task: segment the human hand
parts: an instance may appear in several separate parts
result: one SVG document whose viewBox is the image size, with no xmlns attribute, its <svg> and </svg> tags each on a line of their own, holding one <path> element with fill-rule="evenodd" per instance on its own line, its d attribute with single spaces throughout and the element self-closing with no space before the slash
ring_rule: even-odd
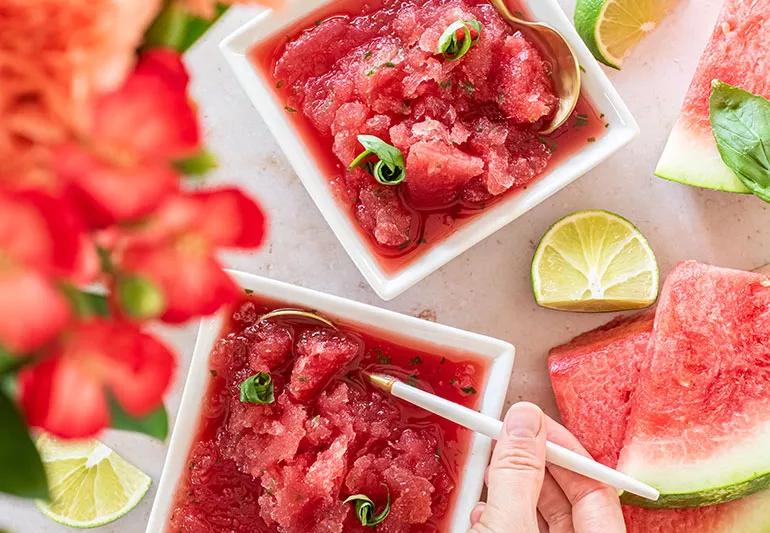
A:
<svg viewBox="0 0 770 533">
<path fill-rule="evenodd" d="M 471 513 L 471 533 L 622 533 L 626 531 L 616 489 L 545 462 L 545 447 L 546 439 L 584 455 L 589 455 L 573 435 L 560 425 L 548 417 L 535 405 L 523 402 L 512 406 L 505 417 L 504 427 L 495 447 L 487 474 L 488 497 L 486 503 L 479 503 Z"/>
</svg>

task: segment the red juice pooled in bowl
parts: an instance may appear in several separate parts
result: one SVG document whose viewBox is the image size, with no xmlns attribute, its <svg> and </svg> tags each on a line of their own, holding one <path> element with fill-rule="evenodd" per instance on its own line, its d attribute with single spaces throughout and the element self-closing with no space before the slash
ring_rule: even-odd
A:
<svg viewBox="0 0 770 533">
<path fill-rule="evenodd" d="M 596 138 L 604 131 L 605 123 L 583 97 L 569 122 L 548 137 L 540 134 L 559 104 L 551 78 L 551 64 L 528 38 L 511 28 L 485 0 L 343 0 L 332 3 L 284 35 L 257 44 L 251 58 L 273 84 L 297 130 L 301 132 L 337 197 L 372 246 L 383 269 L 397 271 L 470 218 L 509 193 L 526 188 L 554 162 Z M 374 136 L 385 149 L 356 160 L 366 149 L 358 135 Z M 390 166 L 395 152 L 401 159 Z"/>
<path fill-rule="evenodd" d="M 168 531 L 187 533 L 222 531 L 304 533 L 372 531 L 361 525 L 353 503 L 344 503 L 348 495 L 365 494 L 376 506 L 371 516 L 379 515 L 390 498 L 390 511 L 377 528 L 378 532 L 446 532 L 469 447 L 471 432 L 385 394 L 364 383 L 362 370 L 388 373 L 459 404 L 476 409 L 478 393 L 486 379 L 484 366 L 474 355 L 455 350 L 434 354 L 429 346 L 418 346 L 392 336 L 339 324 L 337 331 L 317 323 L 275 318 L 260 322 L 260 315 L 284 305 L 249 298 L 235 308 L 231 319 L 212 352 L 209 363 L 211 377 L 203 403 L 199 427 L 188 457 L 188 468 L 178 486 Z M 272 384 L 264 388 L 266 375 Z"/>
</svg>

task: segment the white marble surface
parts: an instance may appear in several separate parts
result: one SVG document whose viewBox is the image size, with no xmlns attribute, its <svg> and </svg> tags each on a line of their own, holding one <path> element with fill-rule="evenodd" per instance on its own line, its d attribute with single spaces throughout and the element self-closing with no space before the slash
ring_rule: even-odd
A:
<svg viewBox="0 0 770 533">
<path fill-rule="evenodd" d="M 533 302 L 528 281 L 529 263 L 536 243 L 550 223 L 573 210 L 600 207 L 623 214 L 639 226 L 655 249 L 663 275 L 680 259 L 693 258 L 725 266 L 750 269 L 770 261 L 769 206 L 752 197 L 698 190 L 654 178 L 652 172 L 722 2 L 718 0 L 682 0 L 676 11 L 635 52 L 622 72 L 608 72 L 641 126 L 641 136 L 607 162 L 391 302 L 383 304 L 368 287 L 319 214 L 220 56 L 216 44 L 223 36 L 249 18 L 255 11 L 244 8 L 233 9 L 187 57 L 194 76 L 193 91 L 201 109 L 207 142 L 222 163 L 211 179 L 212 184 L 234 182 L 259 198 L 271 217 L 270 241 L 259 253 L 225 257 L 228 266 L 412 314 L 431 309 L 440 322 L 506 339 L 517 346 L 517 359 L 508 396 L 509 403 L 521 399 L 536 401 L 552 414 L 554 410 L 544 361 L 549 348 L 609 319 L 605 316 L 569 314 L 539 309 Z M 109 432 L 106 442 L 158 481 L 164 457 L 164 445 L 141 436 Z M 42 517 L 29 502 L 0 496 L 0 526 L 14 533 L 66 531 Z M 179 351 L 179 371 L 167 403 L 171 414 L 176 410 L 195 336 L 195 326 L 161 332 Z M 99 529 L 104 532 L 136 533 L 143 531 L 154 496 L 154 487 L 135 511 L 113 524 Z M 575 0 L 560 0 L 571 15 Z"/>
</svg>

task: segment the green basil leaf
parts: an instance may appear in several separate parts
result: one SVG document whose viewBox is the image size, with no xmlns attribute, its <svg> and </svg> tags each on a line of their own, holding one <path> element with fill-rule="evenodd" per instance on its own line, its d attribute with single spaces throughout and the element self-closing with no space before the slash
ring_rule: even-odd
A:
<svg viewBox="0 0 770 533">
<path fill-rule="evenodd" d="M 207 150 L 203 149 L 190 157 L 174 161 L 174 166 L 177 170 L 186 176 L 202 176 L 218 166 L 216 156 Z"/>
<path fill-rule="evenodd" d="M 124 410 L 112 395 L 108 394 L 109 400 L 111 427 L 116 429 L 146 434 L 159 440 L 164 441 L 168 435 L 168 418 L 165 406 L 161 404 L 156 410 L 142 417 L 135 417 L 125 412 Z"/>
<path fill-rule="evenodd" d="M 244 403 L 265 404 L 271 404 L 275 401 L 274 394 L 274 387 L 271 375 L 267 372 L 259 372 L 245 379 L 240 385 L 240 401 Z"/>
<path fill-rule="evenodd" d="M 710 100 L 710 119 L 718 150 L 723 161 L 737 176 L 744 185 L 754 194 L 765 201 L 770 202 L 770 102 L 766 99 L 715 79 L 712 83 L 712 92 Z"/>
<path fill-rule="evenodd" d="M 192 15 L 182 2 L 174 0 L 167 0 L 163 8 L 159 13 L 145 34 L 143 44 L 143 48 L 164 47 L 172 48 L 180 52 L 184 52 L 191 47 L 228 8 L 225 4 L 217 4 L 214 16 L 210 19 L 206 19 Z"/>
<path fill-rule="evenodd" d="M 403 168 L 405 165 L 403 155 L 400 150 L 377 137 L 372 135 L 358 135 L 357 138 L 364 148 L 368 150 L 389 165 Z"/>
<path fill-rule="evenodd" d="M 20 413 L 13 401 L 0 389 L 0 428 L 2 428 L 2 438 L 0 438 L 0 491 L 22 497 L 44 499 L 48 498 L 48 487 L 46 474 L 41 459 Z"/>
<path fill-rule="evenodd" d="M 351 495 L 342 502 L 344 503 L 354 502 L 356 514 L 362 526 L 369 527 L 373 527 L 383 522 L 390 512 L 391 505 L 390 500 L 390 494 L 388 489 L 387 499 L 386 503 L 382 511 L 378 514 L 374 516 L 375 507 L 374 502 L 367 496 L 363 494 L 359 494 Z"/>
<path fill-rule="evenodd" d="M 482 26 L 480 22 L 474 19 L 470 19 L 465 21 L 466 24 L 476 30 L 477 36 L 472 40 L 473 45 L 480 40 L 482 30 Z"/>
<path fill-rule="evenodd" d="M 378 161 L 368 169 L 378 182 L 384 185 L 396 185 L 402 182 L 406 179 L 405 162 L 402 152 L 397 148 L 387 143 L 378 137 L 371 135 L 358 135 L 357 139 L 366 150 L 360 154 L 350 163 L 349 168 L 352 169 L 363 164 L 370 155 L 376 156 Z"/>
<path fill-rule="evenodd" d="M 450 61 L 456 61 L 463 57 L 480 38 L 482 26 L 478 20 L 458 20 L 448 26 L 439 38 L 436 53 L 442 55 Z M 472 37 L 470 29 L 476 30 L 477 35 Z M 458 39 L 457 32 L 462 31 L 462 38 Z"/>
</svg>

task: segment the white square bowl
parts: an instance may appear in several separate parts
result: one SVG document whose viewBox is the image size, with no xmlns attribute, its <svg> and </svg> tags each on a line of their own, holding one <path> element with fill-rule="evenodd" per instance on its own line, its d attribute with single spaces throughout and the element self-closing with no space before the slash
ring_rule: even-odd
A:
<svg viewBox="0 0 770 533">
<path fill-rule="evenodd" d="M 535 20 L 546 22 L 561 32 L 574 48 L 584 69 L 582 90 L 610 126 L 598 139 L 552 166 L 525 190 L 514 192 L 477 215 L 470 221 L 395 272 L 388 273 L 378 263 L 364 235 L 353 226 L 355 222 L 339 205 L 325 176 L 320 172 L 312 154 L 287 116 L 283 104 L 274 94 L 273 81 L 264 77 L 249 59 L 249 51 L 259 42 L 284 32 L 323 7 L 333 3 L 337 0 L 293 0 L 281 11 L 266 10 L 220 42 L 220 48 L 248 96 L 260 113 L 303 184 L 348 254 L 378 295 L 385 300 L 392 299 L 436 270 L 526 212 L 594 167 L 633 139 L 639 132 L 637 124 L 618 94 L 555 0 L 522 0 L 523 4 Z"/>
<path fill-rule="evenodd" d="M 485 381 L 479 388 L 479 411 L 499 419 L 504 404 L 514 359 L 514 347 L 506 342 L 296 286 L 241 272 L 229 272 L 240 286 L 253 292 L 255 296 L 277 301 L 296 307 L 316 310 L 331 319 L 357 325 L 375 334 L 379 331 L 397 333 L 400 341 L 413 342 L 423 348 L 426 343 L 433 345 L 439 354 L 442 346 L 455 350 L 460 349 L 472 353 L 487 363 Z M 226 321 L 225 311 L 202 320 L 158 489 L 145 533 L 158 533 L 166 531 L 178 484 L 184 472 L 189 454 L 198 430 L 201 409 L 206 396 L 209 380 L 209 357 Z M 491 451 L 491 440 L 479 434 L 472 434 L 469 453 L 462 470 L 460 483 L 456 488 L 456 498 L 450 524 L 452 533 L 465 533 L 470 526 L 469 516 L 481 493 L 485 468 Z"/>
</svg>

